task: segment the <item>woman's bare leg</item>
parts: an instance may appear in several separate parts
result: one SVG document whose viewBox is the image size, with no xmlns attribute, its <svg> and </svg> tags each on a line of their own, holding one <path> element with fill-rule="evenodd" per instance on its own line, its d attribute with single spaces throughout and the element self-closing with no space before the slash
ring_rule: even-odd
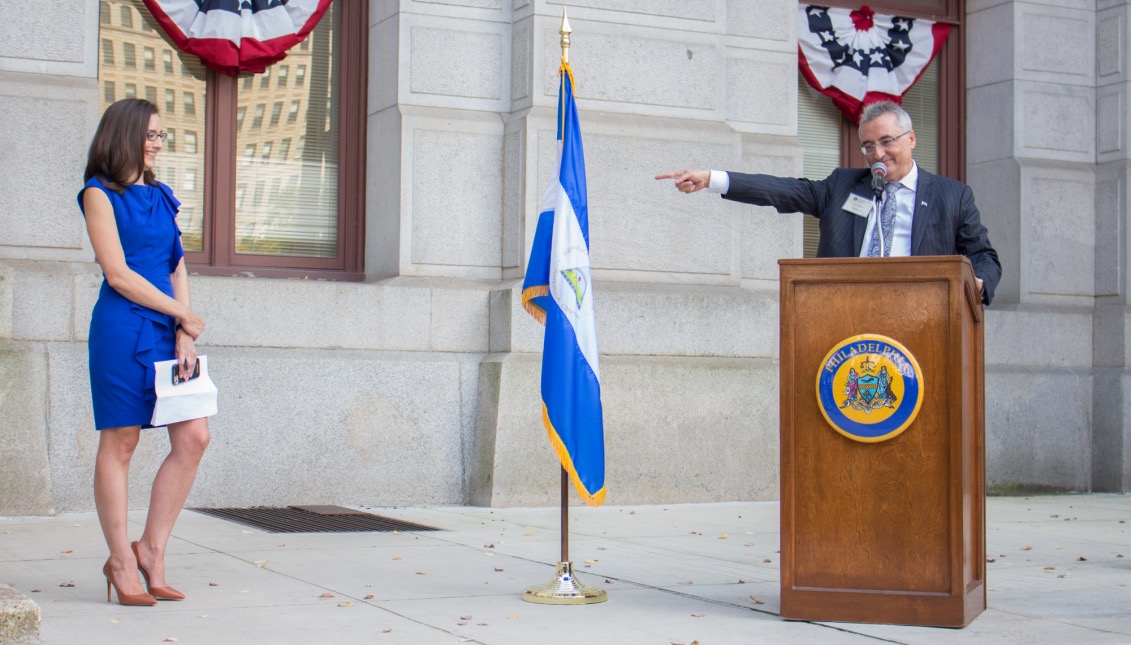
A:
<svg viewBox="0 0 1131 645">
<path fill-rule="evenodd" d="M 128 530 L 128 475 L 130 463 L 140 436 L 140 425 L 101 430 L 95 467 L 94 484 L 95 503 L 100 524 L 110 551 L 109 563 L 115 581 L 119 586 L 120 593 L 137 594 L 145 592 L 137 575 L 136 562 L 130 546 Z"/>
<path fill-rule="evenodd" d="M 138 542 L 138 551 L 141 562 L 148 572 L 150 586 L 165 586 L 165 574 L 164 557 L 168 540 L 193 484 L 199 465 L 210 439 L 208 419 L 202 418 L 169 425 L 168 429 L 171 449 L 155 477 L 145 528 Z"/>
</svg>

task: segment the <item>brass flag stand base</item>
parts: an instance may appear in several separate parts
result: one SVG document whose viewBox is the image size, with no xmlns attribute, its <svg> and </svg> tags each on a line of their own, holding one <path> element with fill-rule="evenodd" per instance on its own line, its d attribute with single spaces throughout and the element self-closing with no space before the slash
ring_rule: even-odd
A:
<svg viewBox="0 0 1131 645">
<path fill-rule="evenodd" d="M 601 588 L 583 584 L 574 577 L 572 563 L 568 558 L 568 475 L 564 468 L 561 471 L 561 556 L 554 579 L 548 583 L 526 589 L 521 597 L 524 601 L 541 604 L 564 605 L 579 605 L 600 603 L 608 600 L 607 592 Z"/>
<path fill-rule="evenodd" d="M 607 592 L 602 588 L 584 585 L 574 577 L 571 562 L 558 562 L 555 578 L 548 583 L 529 588 L 525 590 L 522 597 L 524 601 L 541 604 L 569 605 L 592 604 L 608 601 Z"/>
</svg>

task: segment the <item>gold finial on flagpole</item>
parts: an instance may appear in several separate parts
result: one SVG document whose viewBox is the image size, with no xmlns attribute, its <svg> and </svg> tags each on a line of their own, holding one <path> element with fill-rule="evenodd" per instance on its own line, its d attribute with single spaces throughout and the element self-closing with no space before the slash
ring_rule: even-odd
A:
<svg viewBox="0 0 1131 645">
<path fill-rule="evenodd" d="M 566 8 L 563 4 L 563 16 L 561 26 L 559 32 L 561 36 L 562 59 L 563 63 L 568 63 L 568 53 L 570 45 L 570 38 L 571 30 L 566 13 Z"/>
</svg>

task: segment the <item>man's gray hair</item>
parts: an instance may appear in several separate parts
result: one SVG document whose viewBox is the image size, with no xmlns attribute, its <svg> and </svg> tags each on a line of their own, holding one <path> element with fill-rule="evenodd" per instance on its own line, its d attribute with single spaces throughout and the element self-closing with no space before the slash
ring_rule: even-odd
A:
<svg viewBox="0 0 1131 645">
<path fill-rule="evenodd" d="M 867 104 L 862 112 L 860 120 L 860 125 L 871 121 L 885 114 L 894 114 L 897 118 L 898 125 L 902 131 L 907 131 L 913 129 L 911 117 L 902 107 L 895 103 L 890 101 L 881 101 Z"/>
</svg>

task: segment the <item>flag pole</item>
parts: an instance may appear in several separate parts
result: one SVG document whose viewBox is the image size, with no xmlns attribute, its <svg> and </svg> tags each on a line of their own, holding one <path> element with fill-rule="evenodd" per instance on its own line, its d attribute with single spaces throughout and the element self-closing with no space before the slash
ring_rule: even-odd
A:
<svg viewBox="0 0 1131 645">
<path fill-rule="evenodd" d="M 569 516 L 568 507 L 568 474 L 564 467 L 560 469 L 560 489 L 561 521 L 560 525 L 561 541 L 561 562 L 569 562 L 568 547 L 568 520 Z"/>
<path fill-rule="evenodd" d="M 566 605 L 596 604 L 608 600 L 607 592 L 601 588 L 582 584 L 574 576 L 568 550 L 569 513 L 568 508 L 569 476 L 564 466 L 560 470 L 560 524 L 561 556 L 554 579 L 547 583 L 526 589 L 521 597 L 524 601 L 541 604 Z M 563 65 L 568 63 L 568 53 L 571 31 L 566 14 L 565 5 L 560 30 Z"/>
</svg>

